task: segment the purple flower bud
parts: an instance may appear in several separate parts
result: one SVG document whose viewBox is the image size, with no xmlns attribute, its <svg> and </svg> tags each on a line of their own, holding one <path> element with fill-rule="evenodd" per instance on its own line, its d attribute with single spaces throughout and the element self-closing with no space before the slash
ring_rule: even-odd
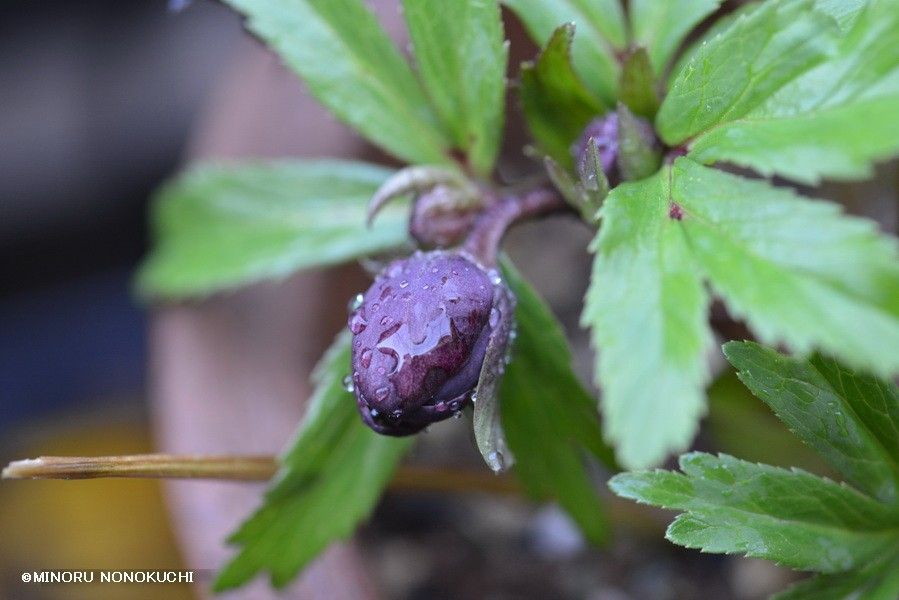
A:
<svg viewBox="0 0 899 600">
<path fill-rule="evenodd" d="M 420 246 L 427 248 L 452 246 L 460 242 L 470 230 L 482 206 L 480 198 L 475 200 L 468 196 L 466 191 L 447 185 L 439 184 L 416 197 L 410 214 L 409 231 L 411 236 Z"/>
<path fill-rule="evenodd" d="M 591 139 L 595 142 L 603 170 L 609 182 L 613 186 L 617 185 L 628 173 L 622 173 L 621 164 L 621 155 L 622 124 L 618 113 L 613 111 L 601 117 L 592 120 L 584 129 L 580 137 L 571 147 L 571 152 L 580 173 L 584 173 L 588 156 L 587 148 Z M 631 121 L 637 129 L 640 137 L 647 146 L 655 148 L 657 144 L 657 139 L 650 122 L 642 118 L 630 115 Z"/>
<path fill-rule="evenodd" d="M 349 326 L 353 334 L 352 353 L 352 381 L 358 407 L 365 423 L 379 433 L 398 436 L 413 434 L 431 423 L 451 417 L 466 405 L 476 387 L 492 332 L 501 327 L 508 327 L 511 314 L 501 315 L 500 311 L 510 312 L 509 292 L 495 271 L 488 271 L 460 252 L 431 251 L 395 261 L 388 266 L 365 293 L 361 302 L 349 318 Z"/>
<path fill-rule="evenodd" d="M 586 158 L 588 141 L 592 138 L 596 143 L 603 169 L 608 176 L 615 166 L 618 153 L 618 115 L 614 112 L 609 112 L 605 116 L 593 119 L 584 129 L 580 137 L 571 148 L 571 153 L 579 166 Z"/>
</svg>

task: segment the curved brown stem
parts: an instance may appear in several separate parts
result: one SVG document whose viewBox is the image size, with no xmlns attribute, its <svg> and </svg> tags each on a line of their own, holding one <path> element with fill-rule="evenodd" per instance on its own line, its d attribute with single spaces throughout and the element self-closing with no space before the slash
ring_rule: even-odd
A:
<svg viewBox="0 0 899 600">
<path fill-rule="evenodd" d="M 488 205 L 477 218 L 461 248 L 479 260 L 484 266 L 491 267 L 496 266 L 501 241 L 507 230 L 517 222 L 557 212 L 567 212 L 571 210 L 570 206 L 554 188 L 542 186 L 524 192 L 519 195 L 511 195 L 505 196 Z"/>
</svg>

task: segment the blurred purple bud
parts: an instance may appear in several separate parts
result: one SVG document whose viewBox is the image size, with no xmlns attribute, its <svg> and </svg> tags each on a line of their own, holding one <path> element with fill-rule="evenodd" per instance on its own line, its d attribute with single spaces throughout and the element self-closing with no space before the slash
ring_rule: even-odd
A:
<svg viewBox="0 0 899 600">
<path fill-rule="evenodd" d="M 591 138 L 595 141 L 603 170 L 613 185 L 618 182 L 617 171 L 617 160 L 619 145 L 619 128 L 618 115 L 614 112 L 609 112 L 605 116 L 594 119 L 586 126 L 581 135 L 571 149 L 576 164 L 580 170 L 584 170 L 584 164 L 588 158 L 587 151 L 588 143 Z"/>
<path fill-rule="evenodd" d="M 176 13 L 180 12 L 186 9 L 192 2 L 192 0 L 168 0 L 167 5 L 167 9 L 169 12 Z"/>
<path fill-rule="evenodd" d="M 415 199 L 410 216 L 409 231 L 412 238 L 423 248 L 446 247 L 458 244 L 470 230 L 482 206 L 480 199 L 473 200 L 466 191 L 447 185 L 438 185 L 421 194 Z"/>
</svg>

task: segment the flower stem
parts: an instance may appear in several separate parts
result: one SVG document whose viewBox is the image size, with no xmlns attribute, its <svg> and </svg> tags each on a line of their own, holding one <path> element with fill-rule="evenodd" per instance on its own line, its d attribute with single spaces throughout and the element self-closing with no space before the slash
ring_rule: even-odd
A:
<svg viewBox="0 0 899 600">
<path fill-rule="evenodd" d="M 570 211 L 570 206 L 557 191 L 547 186 L 543 186 L 526 191 L 519 195 L 504 196 L 487 206 L 479 216 L 463 244 L 462 248 L 476 258 L 486 267 L 496 267 L 501 241 L 507 230 L 514 224 L 521 221 L 557 212 Z"/>
</svg>

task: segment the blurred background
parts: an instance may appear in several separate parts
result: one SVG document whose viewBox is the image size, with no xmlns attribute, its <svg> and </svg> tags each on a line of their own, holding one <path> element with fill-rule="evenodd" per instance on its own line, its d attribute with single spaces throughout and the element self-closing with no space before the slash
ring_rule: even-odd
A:
<svg viewBox="0 0 899 600">
<path fill-rule="evenodd" d="M 147 245 L 146 213 L 149 194 L 182 160 L 191 127 L 218 77 L 231 61 L 243 36 L 238 19 L 220 5 L 205 1 L 178 15 L 166 10 L 166 0 L 124 2 L 112 0 L 11 0 L 0 3 L 0 360 L 0 462 L 41 454 L 117 454 L 150 451 L 146 397 L 147 313 L 133 301 L 129 288 L 131 275 Z M 22 570 L 173 567 L 181 564 L 157 483 L 144 481 L 99 481 L 91 482 L 4 482 L 0 489 L 0 598 L 151 597 L 143 586 L 115 586 L 116 590 L 80 589 L 76 586 L 27 587 L 17 582 Z M 193 597 L 184 586 L 166 586 L 172 597 Z"/>
<path fill-rule="evenodd" d="M 0 462 L 42 454 L 125 454 L 157 450 L 276 452 L 299 418 L 308 367 L 345 318 L 333 309 L 321 322 L 307 313 L 340 305 L 365 281 L 359 270 L 305 275 L 201 303 L 150 310 L 135 303 L 129 289 L 131 276 L 147 246 L 147 205 L 152 190 L 189 158 L 300 155 L 358 156 L 387 161 L 312 105 L 299 83 L 241 29 L 239 19 L 215 1 L 197 1 L 181 13 L 168 10 L 166 1 L 5 1 L 0 8 Z M 564 514 L 552 506 L 536 506 L 515 495 L 464 489 L 445 495 L 398 488 L 389 492 L 356 543 L 335 549 L 283 597 L 684 599 L 688 597 L 760 599 L 795 576 L 762 562 L 683 552 L 664 542 L 660 534 L 669 516 L 609 500 L 619 533 L 609 549 L 589 549 Z M 214 568 L 227 553 L 220 540 L 255 505 L 259 486 L 188 482 L 166 487 L 151 481 L 108 480 L 72 482 L 4 482 L 0 487 L 0 599 L 203 597 L 202 587 L 24 586 L 18 579 L 24 569 Z M 548 298 L 571 336 L 579 371 L 588 380 L 591 357 L 577 320 L 588 268 L 584 249 L 591 232 L 563 218 L 521 228 L 509 237 L 513 255 Z M 748 459 L 823 469 L 726 371 L 711 389 L 711 410 L 697 447 L 728 451 Z M 849 210 L 877 219 L 885 229 L 896 230 L 896 166 L 884 165 L 872 183 L 830 186 L 818 194 L 845 202 Z M 465 428 L 454 421 L 432 428 L 413 453 L 412 464 L 481 469 Z M 535 53 L 510 19 L 514 65 Z M 393 35 L 402 36 L 393 0 L 374 3 Z M 231 597 L 272 598 L 265 585 L 255 585 Z M 743 333 L 719 308 L 716 315 L 723 332 Z M 553 250 L 528 242 L 536 226 Z M 512 130 L 507 145 L 520 150 L 523 134 Z M 522 163 L 517 153 L 506 166 L 513 171 Z M 312 332 L 309 343 L 298 343 L 299 333 Z"/>
</svg>

